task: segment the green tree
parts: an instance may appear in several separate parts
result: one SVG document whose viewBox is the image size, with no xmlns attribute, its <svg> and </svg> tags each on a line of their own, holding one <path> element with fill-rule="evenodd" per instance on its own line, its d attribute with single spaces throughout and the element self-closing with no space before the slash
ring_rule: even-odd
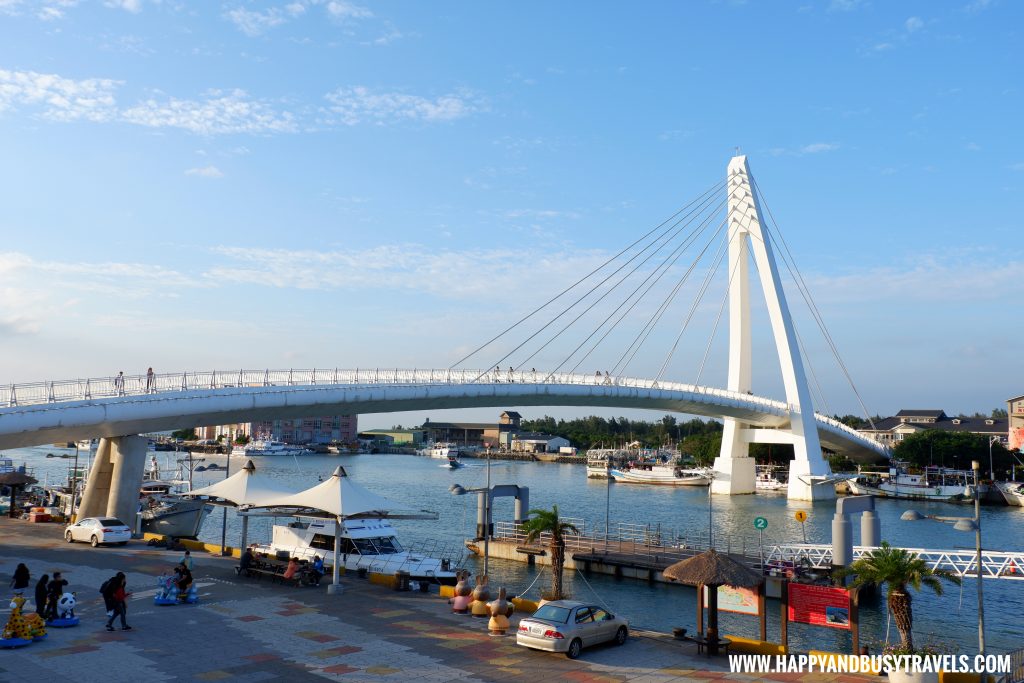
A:
<svg viewBox="0 0 1024 683">
<path fill-rule="evenodd" d="M 985 435 L 966 432 L 949 432 L 931 429 L 906 436 L 902 441 L 898 442 L 894 451 L 894 457 L 918 467 L 933 465 L 964 469 L 970 469 L 972 459 L 983 463 L 982 471 L 988 472 L 989 438 Z M 996 479 L 1000 478 L 999 472 L 1008 471 L 1012 463 L 1012 457 L 1001 443 L 992 443 L 991 448 L 993 466 L 996 471 Z"/>
<path fill-rule="evenodd" d="M 919 556 L 904 549 L 891 547 L 886 541 L 878 548 L 874 549 L 846 568 L 840 570 L 834 575 L 840 578 L 851 575 L 855 577 L 850 586 L 856 588 L 871 585 L 881 587 L 884 583 L 887 587 L 887 604 L 900 634 L 903 647 L 909 654 L 914 652 L 912 628 L 913 619 L 912 608 L 912 598 L 909 587 L 920 592 L 922 586 L 926 586 L 941 596 L 944 590 L 939 579 L 944 579 L 958 585 L 962 582 L 959 577 L 945 570 L 931 569 Z"/>
<path fill-rule="evenodd" d="M 532 517 L 523 524 L 523 530 L 527 532 L 526 540 L 528 543 L 538 539 L 544 534 L 550 534 L 549 548 L 551 553 L 552 571 L 552 584 L 550 596 L 545 596 L 551 600 L 559 600 L 564 598 L 562 577 L 564 564 L 565 542 L 564 535 L 569 534 L 579 534 L 578 529 L 572 524 L 560 519 L 557 504 L 551 510 L 537 509 L 530 510 Z"/>
<path fill-rule="evenodd" d="M 171 433 L 171 436 L 176 439 L 189 440 L 195 440 L 198 438 L 196 432 L 194 428 L 187 429 L 177 430 Z"/>
<path fill-rule="evenodd" d="M 991 417 L 995 419 L 1007 419 L 1008 415 L 1007 410 L 1003 408 L 997 408 L 992 410 Z"/>
</svg>

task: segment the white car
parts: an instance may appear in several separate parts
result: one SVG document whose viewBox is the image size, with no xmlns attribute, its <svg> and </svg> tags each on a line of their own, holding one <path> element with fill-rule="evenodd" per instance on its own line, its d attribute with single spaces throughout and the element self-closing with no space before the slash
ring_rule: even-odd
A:
<svg viewBox="0 0 1024 683">
<path fill-rule="evenodd" d="M 126 544 L 131 538 L 132 533 L 129 527 L 116 518 L 108 517 L 100 518 L 85 518 L 67 527 L 65 533 L 65 538 L 68 543 L 76 541 L 89 542 L 94 548 L 100 544 L 111 543 Z"/>
<path fill-rule="evenodd" d="M 563 652 L 571 659 L 577 659 L 584 647 L 613 640 L 619 646 L 628 640 L 628 622 L 597 606 L 573 601 L 562 600 L 545 603 L 532 616 L 521 619 L 517 634 L 517 644 L 530 648 L 554 652 Z"/>
</svg>

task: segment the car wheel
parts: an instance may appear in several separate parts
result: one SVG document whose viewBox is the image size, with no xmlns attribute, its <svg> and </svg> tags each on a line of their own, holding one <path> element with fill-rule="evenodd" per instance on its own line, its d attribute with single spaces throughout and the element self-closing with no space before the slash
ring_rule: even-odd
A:
<svg viewBox="0 0 1024 683">
<path fill-rule="evenodd" d="M 97 547 L 99 544 L 98 538 L 95 535 L 91 537 L 91 544 L 93 548 Z"/>
<path fill-rule="evenodd" d="M 627 641 L 628 635 L 628 631 L 627 627 L 623 626 L 617 630 L 614 641 L 616 645 L 622 646 Z"/>
<path fill-rule="evenodd" d="M 67 543 L 72 543 L 73 541 L 73 537 L 71 531 L 67 531 L 65 534 L 65 538 Z"/>
<path fill-rule="evenodd" d="M 578 638 L 574 638 L 570 643 L 565 655 L 570 659 L 576 659 L 580 656 L 582 649 L 582 641 Z"/>
</svg>

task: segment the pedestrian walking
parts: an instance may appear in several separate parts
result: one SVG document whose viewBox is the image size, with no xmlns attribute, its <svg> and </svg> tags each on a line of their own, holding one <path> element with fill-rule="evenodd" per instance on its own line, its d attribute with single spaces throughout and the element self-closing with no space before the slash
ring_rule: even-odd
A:
<svg viewBox="0 0 1024 683">
<path fill-rule="evenodd" d="M 193 568 L 193 562 L 191 557 L 190 550 L 186 549 L 179 563 L 187 568 L 191 572 Z"/>
<path fill-rule="evenodd" d="M 19 563 L 13 574 L 10 584 L 11 588 L 16 591 L 20 591 L 28 588 L 30 580 L 30 574 L 27 566 L 23 563 Z"/>
<path fill-rule="evenodd" d="M 152 367 L 149 367 L 147 371 L 146 378 L 146 393 L 153 393 L 155 390 L 155 374 Z"/>
<path fill-rule="evenodd" d="M 41 616 L 44 616 L 47 603 L 49 575 L 44 574 L 37 583 L 35 587 L 35 595 L 36 613 Z"/>
<path fill-rule="evenodd" d="M 108 580 L 101 588 L 107 610 L 108 619 L 106 625 L 106 631 L 114 631 L 113 624 L 115 618 L 120 617 L 122 631 L 132 630 L 126 621 L 127 599 L 131 594 L 126 590 L 126 575 L 122 572 L 118 572 L 115 576 Z"/>
<path fill-rule="evenodd" d="M 114 379 L 114 384 L 117 395 L 122 396 L 124 395 L 124 375 L 123 371 L 119 371 L 118 375 Z"/>
</svg>

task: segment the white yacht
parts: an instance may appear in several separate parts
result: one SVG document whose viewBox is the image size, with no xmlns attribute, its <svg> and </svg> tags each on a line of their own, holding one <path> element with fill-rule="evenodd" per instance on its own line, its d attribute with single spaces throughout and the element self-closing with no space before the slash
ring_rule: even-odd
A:
<svg viewBox="0 0 1024 683">
<path fill-rule="evenodd" d="M 586 454 L 587 460 L 587 478 L 593 478 L 604 479 L 609 477 L 609 470 L 623 466 L 630 458 L 629 452 L 623 449 L 589 449 Z"/>
<path fill-rule="evenodd" d="M 341 564 L 349 571 L 365 570 L 376 573 L 393 574 L 399 570 L 408 572 L 412 580 L 454 585 L 457 579 L 449 558 L 437 558 L 404 549 L 396 537 L 396 531 L 387 519 L 345 519 L 339 535 Z M 311 561 L 317 555 L 330 565 L 333 557 L 335 521 L 310 518 L 308 521 L 295 521 L 285 525 L 273 525 L 271 544 L 257 546 L 256 551 L 272 555 L 280 553 Z"/>
<path fill-rule="evenodd" d="M 618 482 L 676 486 L 708 486 L 711 482 L 711 477 L 709 471 L 703 468 L 685 468 L 679 465 L 667 464 L 642 464 L 637 466 L 620 469 L 612 469 L 610 475 Z"/>
<path fill-rule="evenodd" d="M 893 461 L 887 473 L 863 473 L 847 483 L 850 492 L 855 495 L 868 495 L 909 500 L 925 500 L 945 502 L 958 502 L 973 501 L 977 484 L 973 471 L 967 470 L 958 470 L 929 466 L 917 473 L 909 473 L 906 461 Z"/>
<path fill-rule="evenodd" d="M 429 449 L 429 455 L 431 458 L 447 460 L 452 457 L 458 457 L 460 454 L 460 449 L 458 445 L 454 443 L 438 443 L 432 445 Z"/>
<path fill-rule="evenodd" d="M 181 494 L 191 491 L 191 476 L 185 472 L 187 460 L 179 460 L 177 470 L 161 472 L 156 456 L 152 456 L 140 488 L 140 514 L 143 532 L 159 534 L 175 538 L 196 538 L 203 523 L 213 508 L 204 501 L 182 497 Z"/>
<path fill-rule="evenodd" d="M 269 440 L 254 440 L 245 445 L 242 449 L 241 455 L 249 457 L 254 456 L 280 456 L 301 455 L 306 454 L 310 451 L 300 446 L 292 445 L 277 441 Z M 232 454 L 236 454 L 237 446 L 232 450 Z"/>
<path fill-rule="evenodd" d="M 998 484 L 998 488 L 1003 497 L 1008 505 L 1013 506 L 1024 507 L 1024 483 L 1016 482 L 1003 482 Z"/>
</svg>

